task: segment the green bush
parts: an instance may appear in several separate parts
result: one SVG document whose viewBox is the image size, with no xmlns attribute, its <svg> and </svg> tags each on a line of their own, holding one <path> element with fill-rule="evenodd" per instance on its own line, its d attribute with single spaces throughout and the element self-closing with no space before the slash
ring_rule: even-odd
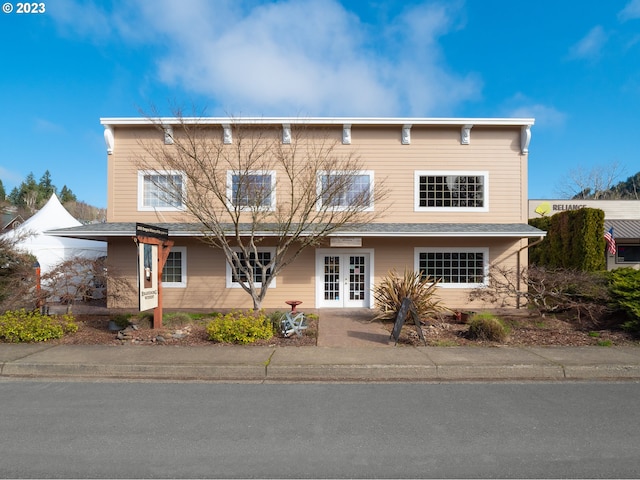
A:
<svg viewBox="0 0 640 480">
<path fill-rule="evenodd" d="M 186 325 L 192 324 L 194 321 L 194 317 L 187 313 L 181 312 L 177 312 L 173 313 L 170 313 L 163 315 L 163 325 L 167 327 L 182 327 Z"/>
<path fill-rule="evenodd" d="M 624 328 L 640 334 L 640 271 L 629 267 L 625 268 L 619 268 L 608 272 L 609 284 L 609 288 L 615 307 L 624 312 L 631 320 L 623 324 Z"/>
<path fill-rule="evenodd" d="M 469 328 L 469 336 L 474 339 L 492 341 L 502 342 L 506 340 L 510 332 L 510 328 L 501 320 L 490 313 L 479 313 L 474 315 L 468 320 Z"/>
<path fill-rule="evenodd" d="M 62 337 L 64 334 L 77 332 L 78 327 L 73 316 L 69 314 L 59 316 L 55 315 L 51 316 L 43 315 L 37 311 L 28 311 L 21 309 L 22 310 L 6 311 L 0 318 L 0 339 L 10 343 L 29 342 L 36 342 L 45 341 Z"/>
<path fill-rule="evenodd" d="M 220 315 L 209 322 L 206 328 L 208 339 L 215 342 L 245 344 L 252 343 L 260 339 L 268 339 L 273 337 L 273 328 L 271 320 L 263 311 L 256 312 L 252 311 L 243 312 L 239 311 L 234 311 L 224 315 Z"/>
<path fill-rule="evenodd" d="M 117 326 L 123 329 L 130 325 L 130 321 L 133 315 L 129 314 L 116 314 L 109 317 L 110 321 L 114 322 Z"/>
<path fill-rule="evenodd" d="M 604 225 L 604 212 L 598 209 L 588 208 L 581 209 L 561 212 L 549 217 L 530 219 L 529 224 L 537 228 L 547 231 L 547 235 L 542 242 L 532 247 L 529 252 L 529 264 L 543 266 L 550 268 L 574 269 L 593 272 L 606 269 L 605 242 L 603 235 Z"/>
</svg>

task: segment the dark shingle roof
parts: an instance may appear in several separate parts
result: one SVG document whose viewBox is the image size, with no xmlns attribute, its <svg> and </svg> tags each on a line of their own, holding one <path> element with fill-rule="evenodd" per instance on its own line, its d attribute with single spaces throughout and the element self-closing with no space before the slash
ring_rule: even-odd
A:
<svg viewBox="0 0 640 480">
<path fill-rule="evenodd" d="M 545 236 L 545 232 L 527 224 L 465 223 L 370 223 L 345 225 L 330 236 L 338 236 L 395 237 L 401 236 L 408 237 L 501 237 L 520 238 Z M 50 230 L 45 233 L 50 235 L 106 241 L 108 238 L 119 237 L 135 236 L 136 222 L 125 222 L 123 223 L 105 223 L 85 225 L 62 229 Z M 170 237 L 203 236 L 202 225 L 195 223 L 155 223 L 156 226 L 167 229 Z M 276 225 L 272 224 L 265 224 L 257 231 L 260 236 L 278 236 Z M 247 232 L 251 225 L 247 224 L 240 227 Z M 232 226 L 228 225 L 228 230 L 232 232 Z"/>
</svg>

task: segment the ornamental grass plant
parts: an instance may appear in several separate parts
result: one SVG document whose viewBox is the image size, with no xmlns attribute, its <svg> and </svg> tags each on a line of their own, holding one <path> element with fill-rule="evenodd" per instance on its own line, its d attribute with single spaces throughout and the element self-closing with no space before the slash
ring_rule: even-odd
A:
<svg viewBox="0 0 640 480">
<path fill-rule="evenodd" d="M 375 318 L 379 320 L 391 320 L 395 319 L 405 297 L 411 299 L 416 311 L 420 318 L 424 318 L 449 310 L 442 305 L 436 294 L 437 280 L 420 272 L 405 270 L 402 276 L 392 269 L 375 288 L 373 292 L 377 307 L 378 313 Z"/>
</svg>

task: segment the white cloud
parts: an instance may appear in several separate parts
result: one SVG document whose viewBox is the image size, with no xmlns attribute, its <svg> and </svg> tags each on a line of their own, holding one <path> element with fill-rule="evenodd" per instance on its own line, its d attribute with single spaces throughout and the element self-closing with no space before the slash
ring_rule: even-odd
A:
<svg viewBox="0 0 640 480">
<path fill-rule="evenodd" d="M 529 98 L 522 94 L 517 94 L 507 102 L 508 106 L 504 109 L 506 117 L 525 118 L 535 118 L 535 124 L 537 128 L 544 129 L 562 129 L 566 123 L 567 117 L 566 113 L 562 112 L 552 106 L 537 102 Z"/>
<path fill-rule="evenodd" d="M 640 19 L 640 0 L 631 0 L 618 14 L 619 20 L 624 21 L 636 19 Z"/>
<path fill-rule="evenodd" d="M 5 193 L 8 195 L 12 189 L 24 180 L 24 174 L 20 173 L 10 170 L 0 165 L 0 178 L 2 179 L 3 185 L 5 189 Z"/>
<path fill-rule="evenodd" d="M 54 8 L 48 9 L 47 14 L 51 16 L 56 22 L 57 25 L 66 35 L 77 34 L 84 36 L 89 36 L 96 40 L 101 40 L 112 35 L 114 29 L 111 21 L 109 12 L 91 2 L 84 2 L 80 3 L 76 0 L 57 0 Z"/>
<path fill-rule="evenodd" d="M 34 121 L 34 126 L 37 131 L 48 133 L 63 133 L 65 130 L 63 126 L 43 118 L 36 118 Z"/>
<path fill-rule="evenodd" d="M 592 28 L 585 37 L 584 37 L 570 48 L 569 53 L 569 58 L 580 59 L 593 59 L 599 57 L 604 46 L 607 41 L 607 35 L 602 27 L 598 25 Z"/>
<path fill-rule="evenodd" d="M 414 5 L 399 13 L 384 30 L 367 25 L 336 0 L 295 0 L 259 3 L 253 2 L 191 0 L 177 3 L 171 0 L 142 1 L 111 4 L 111 12 L 94 6 L 89 8 L 91 20 L 77 28 L 78 33 L 89 36 L 92 29 L 99 38 L 114 41 L 126 41 L 134 45 L 151 46 L 156 57 L 157 80 L 171 87 L 180 87 L 188 93 L 210 97 L 227 113 L 249 115 L 358 115 L 386 116 L 391 115 L 439 115 L 453 111 L 460 103 L 477 97 L 481 88 L 481 82 L 472 74 L 460 74 L 449 69 L 438 45 L 439 38 L 459 28 L 462 9 L 455 3 Z M 68 13 L 56 19 L 67 28 L 73 28 L 72 17 L 83 23 L 85 5 L 78 6 L 66 0 L 69 4 Z"/>
<path fill-rule="evenodd" d="M 563 127 L 566 122 L 567 115 L 553 107 L 541 104 L 533 104 L 531 105 L 523 106 L 512 111 L 510 115 L 517 118 L 536 118 L 536 125 L 542 128 L 556 128 Z"/>
</svg>

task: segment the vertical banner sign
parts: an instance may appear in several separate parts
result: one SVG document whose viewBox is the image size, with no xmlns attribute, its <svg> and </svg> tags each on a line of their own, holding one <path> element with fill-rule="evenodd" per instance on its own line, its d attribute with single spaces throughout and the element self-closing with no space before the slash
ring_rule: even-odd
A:
<svg viewBox="0 0 640 480">
<path fill-rule="evenodd" d="M 158 307 L 158 278 L 157 274 L 158 262 L 158 246 L 150 244 L 138 243 L 138 267 L 139 289 L 139 310 L 142 311 Z"/>
<path fill-rule="evenodd" d="M 153 239 L 160 240 L 168 238 L 168 234 L 167 230 L 153 226 L 141 224 L 136 224 L 136 236 L 138 240 L 138 274 L 139 296 L 139 310 L 143 311 L 157 308 L 159 304 L 159 270 L 160 268 L 158 256 L 158 242 L 150 243 Z"/>
</svg>

